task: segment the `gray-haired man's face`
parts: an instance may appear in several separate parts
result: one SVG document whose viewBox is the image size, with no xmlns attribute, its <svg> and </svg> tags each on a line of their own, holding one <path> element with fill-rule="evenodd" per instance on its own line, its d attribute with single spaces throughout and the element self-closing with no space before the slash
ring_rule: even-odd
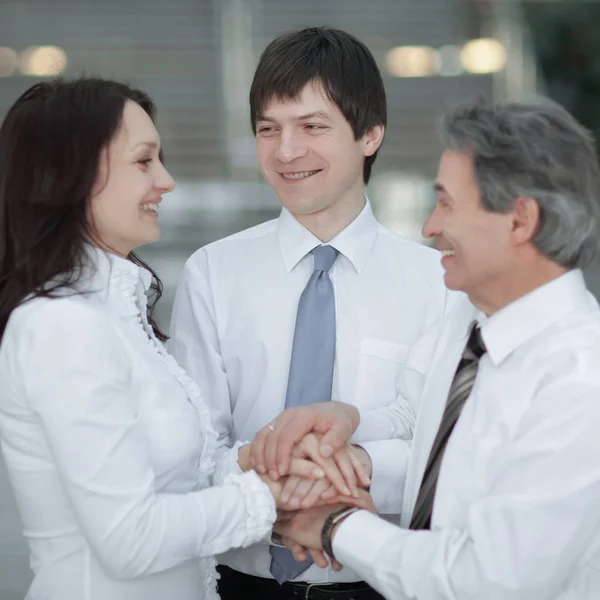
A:
<svg viewBox="0 0 600 600">
<path fill-rule="evenodd" d="M 510 275 L 515 260 L 512 238 L 513 217 L 511 212 L 504 214 L 489 212 L 482 206 L 480 192 L 475 178 L 472 157 L 453 151 L 446 151 L 442 156 L 435 185 L 437 200 L 436 206 L 423 227 L 423 235 L 428 238 L 437 237 L 436 247 L 443 253 L 442 264 L 445 270 L 445 283 L 449 289 L 465 291 L 476 304 L 479 299 L 493 294 L 496 287 L 502 285 Z"/>
</svg>

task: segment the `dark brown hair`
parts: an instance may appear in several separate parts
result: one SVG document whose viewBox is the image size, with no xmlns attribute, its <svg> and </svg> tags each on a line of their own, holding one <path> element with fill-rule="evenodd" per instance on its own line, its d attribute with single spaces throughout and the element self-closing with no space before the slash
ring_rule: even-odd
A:
<svg viewBox="0 0 600 600">
<path fill-rule="evenodd" d="M 315 81 L 321 84 L 327 96 L 340 110 L 350 125 L 357 141 L 374 126 L 387 124 L 386 96 L 381 74 L 373 56 L 366 46 L 355 37 L 343 31 L 327 27 L 311 27 L 296 31 L 286 32 L 272 41 L 262 53 L 253 80 L 249 96 L 252 128 L 256 135 L 256 124 L 271 99 L 276 98 L 281 100 L 296 99 L 308 83 Z M 364 159 L 363 181 L 368 183 L 377 152 Z"/>
<path fill-rule="evenodd" d="M 52 297 L 59 288 L 70 287 L 79 279 L 86 264 L 86 246 L 94 236 L 87 216 L 92 187 L 96 181 L 101 154 L 121 127 L 124 107 L 128 100 L 135 102 L 155 121 L 155 105 L 145 93 L 118 82 L 94 78 L 81 78 L 73 80 L 58 79 L 35 84 L 22 94 L 8 112 L 0 128 L 0 340 L 3 335 L 11 312 L 28 297 Z M 153 319 L 154 306 L 162 294 L 162 284 L 156 273 L 132 252 L 128 257 L 132 262 L 149 270 L 153 276 L 149 306 L 149 321 L 159 339 L 167 340 Z"/>
</svg>

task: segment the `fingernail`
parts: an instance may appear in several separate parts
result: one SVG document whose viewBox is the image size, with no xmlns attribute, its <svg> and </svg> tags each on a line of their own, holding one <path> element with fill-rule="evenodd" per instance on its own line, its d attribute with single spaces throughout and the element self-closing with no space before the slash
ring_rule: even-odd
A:
<svg viewBox="0 0 600 600">
<path fill-rule="evenodd" d="M 315 468 L 312 473 L 313 473 L 313 476 L 317 478 L 322 478 L 325 476 L 325 472 L 320 468 Z"/>
<path fill-rule="evenodd" d="M 297 508 L 300 506 L 300 502 L 297 497 L 293 497 L 290 502 L 290 506 L 293 508 Z"/>
<path fill-rule="evenodd" d="M 344 488 L 344 494 L 347 496 L 353 495 L 352 494 L 349 488 L 347 487 Z"/>
<path fill-rule="evenodd" d="M 359 493 L 357 488 L 355 488 L 353 492 L 353 496 L 358 498 L 359 497 Z"/>
<path fill-rule="evenodd" d="M 276 471 L 272 470 L 269 472 L 269 476 L 272 480 L 276 481 L 279 477 L 279 475 Z"/>
<path fill-rule="evenodd" d="M 264 465 L 257 465 L 256 470 L 260 473 L 264 475 L 265 473 L 266 475 L 266 469 Z"/>
<path fill-rule="evenodd" d="M 320 447 L 320 451 L 323 457 L 327 458 L 331 456 L 333 453 L 333 449 L 329 444 L 325 444 Z"/>
<path fill-rule="evenodd" d="M 278 467 L 279 474 L 280 476 L 284 476 L 285 474 L 285 468 L 283 464 L 279 464 Z"/>
<path fill-rule="evenodd" d="M 281 502 L 286 505 L 290 498 L 290 494 L 286 492 L 283 492 L 281 496 Z"/>
</svg>

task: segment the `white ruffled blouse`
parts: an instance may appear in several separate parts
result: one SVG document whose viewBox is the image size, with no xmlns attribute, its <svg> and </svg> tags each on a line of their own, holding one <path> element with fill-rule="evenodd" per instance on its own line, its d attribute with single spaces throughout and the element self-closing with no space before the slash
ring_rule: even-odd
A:
<svg viewBox="0 0 600 600">
<path fill-rule="evenodd" d="M 237 464 L 237 447 L 216 449 L 216 434 L 199 388 L 157 340 L 146 318 L 146 294 L 152 276 L 128 260 L 89 248 L 93 268 L 86 271 L 77 286 L 80 294 L 65 294 L 57 299 L 34 299 L 17 308 L 11 316 L 0 349 L 0 435 L 3 452 L 30 550 L 34 577 L 27 599 L 38 600 L 216 600 L 215 555 L 235 547 L 245 547 L 268 537 L 275 518 L 275 506 L 267 486 L 252 472 L 242 475 Z"/>
</svg>

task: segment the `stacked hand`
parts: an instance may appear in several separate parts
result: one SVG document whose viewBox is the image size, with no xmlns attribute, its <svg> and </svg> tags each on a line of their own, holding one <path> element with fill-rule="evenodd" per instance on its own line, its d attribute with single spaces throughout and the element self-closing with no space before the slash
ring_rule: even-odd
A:
<svg viewBox="0 0 600 600">
<path fill-rule="evenodd" d="M 347 443 L 358 424 L 358 412 L 354 407 L 336 402 L 326 402 L 287 410 L 258 433 L 249 449 L 249 463 L 269 486 L 278 506 L 278 521 L 273 529 L 284 536 L 284 541 L 298 560 L 304 560 L 308 551 L 318 566 L 327 566 L 328 562 L 322 551 L 320 537 L 322 527 L 328 515 L 343 505 L 352 505 L 374 511 L 370 495 L 363 488 L 370 485 L 371 463 L 368 453 Z M 342 567 L 333 560 L 332 567 L 338 569 Z"/>
</svg>

